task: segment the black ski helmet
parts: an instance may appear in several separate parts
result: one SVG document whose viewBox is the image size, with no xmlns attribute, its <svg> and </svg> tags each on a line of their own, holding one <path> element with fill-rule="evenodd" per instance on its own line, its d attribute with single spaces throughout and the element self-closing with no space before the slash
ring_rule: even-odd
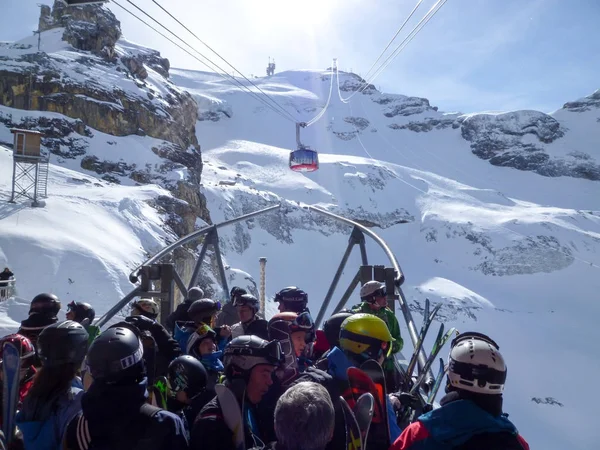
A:
<svg viewBox="0 0 600 450">
<path fill-rule="evenodd" d="M 206 387 L 208 378 L 207 372 L 202 363 L 197 359 L 189 355 L 183 355 L 176 358 L 169 364 L 168 371 L 168 378 L 171 389 L 175 392 L 183 391 L 191 398 L 203 391 Z"/>
<path fill-rule="evenodd" d="M 95 311 L 91 305 L 87 303 L 72 301 L 67 305 L 68 311 L 74 312 L 74 316 L 73 320 L 85 326 L 91 325 L 95 317 Z"/>
<path fill-rule="evenodd" d="M 244 294 L 234 297 L 233 306 L 247 306 L 251 307 L 255 315 L 259 311 L 260 307 L 259 300 L 254 296 L 250 294 Z"/>
<path fill-rule="evenodd" d="M 43 366 L 47 367 L 58 366 L 71 363 L 77 366 L 81 365 L 85 357 L 88 347 L 88 333 L 82 325 L 74 321 L 67 320 L 47 326 L 43 329 L 40 334 L 37 341 L 37 347 L 38 355 Z"/>
<path fill-rule="evenodd" d="M 143 348 L 140 339 L 131 329 L 123 327 L 114 327 L 102 332 L 93 342 L 88 352 L 87 363 L 90 373 L 94 379 L 108 384 L 127 383 L 138 383 L 146 374 L 145 366 L 143 360 Z"/>
<path fill-rule="evenodd" d="M 235 286 L 231 289 L 230 294 L 230 299 L 232 303 L 235 302 L 236 297 L 238 297 L 242 295 L 247 294 L 247 291 L 241 287 Z"/>
<path fill-rule="evenodd" d="M 194 301 L 191 305 L 188 310 L 188 315 L 190 319 L 197 323 L 201 323 L 201 322 L 209 324 L 211 320 L 216 314 L 220 309 L 220 304 L 208 298 L 205 298 Z"/>
<path fill-rule="evenodd" d="M 204 292 L 201 288 L 197 287 L 193 287 L 188 290 L 187 298 L 186 296 L 186 301 L 193 302 L 197 300 L 202 299 L 204 296 Z"/>
<path fill-rule="evenodd" d="M 283 355 L 279 341 L 274 340 L 269 342 L 256 336 L 244 335 L 233 339 L 225 348 L 223 355 L 223 361 L 225 369 L 225 376 L 229 381 L 237 379 L 241 379 L 247 382 L 249 379 L 251 370 L 258 365 L 264 364 L 271 365 L 276 367 L 283 363 Z"/>
<path fill-rule="evenodd" d="M 283 289 L 278 292 L 275 296 L 274 301 L 283 304 L 284 311 L 290 311 L 298 313 L 302 312 L 307 309 L 308 297 L 306 292 L 294 286 L 290 286 Z"/>
<path fill-rule="evenodd" d="M 56 316 L 59 312 L 61 308 L 61 303 L 59 299 L 56 295 L 49 293 L 41 293 L 34 297 L 31 302 L 30 307 L 29 314 L 35 313 L 39 313 L 51 315 Z"/>
<path fill-rule="evenodd" d="M 323 330 L 327 339 L 328 343 L 330 344 L 330 348 L 333 348 L 334 346 L 339 347 L 339 337 L 341 326 L 345 319 L 351 316 L 354 313 L 347 311 L 342 311 L 332 315 L 332 316 L 324 322 L 323 326 Z"/>
</svg>

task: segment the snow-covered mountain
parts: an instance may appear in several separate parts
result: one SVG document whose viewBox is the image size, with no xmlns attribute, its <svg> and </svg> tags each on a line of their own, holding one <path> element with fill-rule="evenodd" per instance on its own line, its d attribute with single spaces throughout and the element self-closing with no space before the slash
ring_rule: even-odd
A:
<svg viewBox="0 0 600 450">
<path fill-rule="evenodd" d="M 498 341 L 510 367 L 504 404 L 532 448 L 594 449 L 600 435 L 593 423 L 595 406 L 600 399 L 593 385 L 600 361 L 596 353 L 600 254 L 600 90 L 549 115 L 533 111 L 466 114 L 440 112 L 427 99 L 382 93 L 371 87 L 344 102 L 362 83 L 357 75 L 323 70 L 292 70 L 252 81 L 300 121 L 309 121 L 326 103 L 332 82 L 334 92 L 322 120 L 302 131 L 302 141 L 320 152 L 320 170 L 306 175 L 288 170 L 289 151 L 296 147 L 294 125 L 215 74 L 170 68 L 166 74 L 155 72 L 153 60 L 136 59 L 147 73 L 141 80 L 139 64 L 124 64 L 136 55 L 153 55 L 150 50 L 121 38 L 114 42 L 116 60 L 76 48 L 63 40 L 65 26 L 42 32 L 42 54 L 37 54 L 37 37 L 0 46 L 0 100 L 0 135 L 1 142 L 11 142 L 9 128 L 16 125 L 40 128 L 50 135 L 43 144 L 52 154 L 47 206 L 35 210 L 24 204 L 0 203 L 0 264 L 8 264 L 18 276 L 18 298 L 0 305 L 1 327 L 6 331 L 14 329 L 25 314 L 29 298 L 42 291 L 54 291 L 62 298 L 90 301 L 100 315 L 132 288 L 127 277 L 132 268 L 183 231 L 204 224 L 203 219 L 215 223 L 282 202 L 283 211 L 219 230 L 230 281 L 251 286 L 258 275 L 258 257 L 267 256 L 267 290 L 270 295 L 286 285 L 297 285 L 308 291 L 312 310 L 317 312 L 342 255 L 350 230 L 317 217 L 301 207 L 310 203 L 369 225 L 391 246 L 406 275 L 403 288 L 418 323 L 425 297 L 444 304 L 441 315 L 448 327 L 486 332 Z M 161 135 L 148 124 L 140 130 L 113 129 L 68 107 L 47 108 L 60 94 L 69 99 L 84 95 L 87 109 L 97 100 L 113 95 L 109 113 L 126 121 L 128 108 L 117 99 L 128 98 L 138 111 L 153 103 L 149 117 L 162 116 L 181 128 L 185 141 L 163 127 Z M 55 70 L 53 90 L 37 93 L 36 111 L 22 110 L 27 104 L 6 101 L 22 98 L 3 81 L 21 72 L 26 90 L 26 68 L 36 72 L 42 84 L 45 70 Z M 0 149 L 0 195 L 8 200 L 12 170 L 10 149 Z M 194 99 L 194 123 L 173 113 L 168 101 L 177 98 L 188 106 Z M 201 199 L 191 199 L 178 188 L 178 180 L 193 184 L 201 171 Z M 194 211 L 208 210 L 196 223 L 180 210 L 195 200 Z M 354 274 L 360 256 L 353 255 L 341 282 L 342 287 Z M 369 245 L 371 263 L 387 263 L 379 249 Z M 202 147 L 202 162 L 193 160 L 198 154 L 194 140 Z M 79 95 L 85 84 L 98 87 Z M 168 153 L 152 150 L 168 146 Z"/>
</svg>

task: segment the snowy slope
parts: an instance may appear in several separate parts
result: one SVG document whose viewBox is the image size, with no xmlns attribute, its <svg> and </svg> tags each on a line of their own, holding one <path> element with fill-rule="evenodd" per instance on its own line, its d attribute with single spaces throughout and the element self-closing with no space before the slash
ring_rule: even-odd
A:
<svg viewBox="0 0 600 450">
<path fill-rule="evenodd" d="M 286 285 L 299 285 L 309 293 L 311 311 L 317 312 L 348 240 L 348 230 L 300 207 L 311 203 L 372 225 L 394 251 L 407 277 L 403 287 L 417 320 L 425 297 L 445 303 L 441 313 L 448 327 L 486 332 L 498 341 L 510 367 L 505 407 L 534 448 L 592 449 L 600 436 L 592 424 L 594 404 L 600 400 L 594 388 L 583 396 L 580 386 L 592 386 L 600 366 L 594 347 L 597 337 L 594 326 L 600 310 L 596 297 L 600 283 L 600 183 L 572 176 L 546 177 L 532 171 L 496 166 L 473 154 L 472 146 L 481 142 L 464 138 L 462 123 L 471 123 L 475 138 L 485 136 L 526 149 L 533 145 L 554 157 L 597 165 L 600 133 L 596 124 L 600 111 L 595 105 L 559 110 L 549 119 L 536 113 L 466 115 L 440 112 L 423 99 L 368 90 L 345 103 L 339 99 L 335 79 L 332 100 L 322 120 L 302 131 L 302 142 L 320 151 L 321 170 L 311 174 L 296 174 L 287 168 L 289 151 L 295 147 L 294 125 L 214 74 L 170 69 L 172 85 L 190 92 L 198 104 L 199 119 L 196 128 L 205 164 L 201 180 L 213 223 L 282 202 L 285 210 L 219 231 L 230 277 L 248 285 L 245 272 L 258 277 L 258 257 L 267 256 L 267 291 L 270 296 Z M 64 299 L 86 299 L 101 313 L 131 288 L 127 278 L 130 269 L 172 236 L 165 236 L 161 218 L 147 202 L 167 192 L 153 186 L 116 186 L 70 170 L 79 168 L 77 159 L 52 168 L 47 205 L 43 210 L 5 204 L 0 208 L 0 264 L 7 263 L 18 275 L 21 300 L 0 306 L 8 313 L 1 323 L 8 331 L 24 314 L 27 299 L 40 291 L 53 290 Z M 285 72 L 253 81 L 300 121 L 309 121 L 327 103 L 332 71 L 303 70 Z M 136 164 L 159 164 L 142 148 L 155 145 L 151 137 L 128 136 L 117 138 L 94 131 L 87 141 L 92 154 Z M 9 151 L 0 153 L 0 193 L 7 198 L 11 171 Z M 341 95 L 348 98 L 358 83 L 352 74 L 340 74 Z M 368 243 L 370 263 L 387 264 L 382 251 Z M 340 285 L 344 288 L 360 261 L 355 253 Z M 557 127 L 563 135 L 547 143 L 539 141 L 546 131 Z M 144 51 L 143 47 L 121 40 L 119 51 Z M 554 398 L 564 406 L 533 403 L 533 398 Z M 0 113 L 17 115 L 25 113 L 2 107 Z M 69 58 L 69 48 L 54 49 Z M 9 140 L 6 129 L 0 139 Z"/>
<path fill-rule="evenodd" d="M 126 275 L 151 251 L 155 251 L 165 245 L 165 240 L 174 238 L 163 231 L 164 219 L 147 203 L 160 195 L 170 195 L 167 191 L 152 185 L 133 187 L 120 186 L 62 167 L 50 164 L 49 195 L 44 208 L 32 208 L 22 200 L 16 204 L 9 204 L 12 172 L 12 151 L 0 146 L 0 196 L 3 200 L 0 207 L 0 261 L 10 266 L 17 278 L 17 296 L 25 300 L 27 308 L 3 303 L 0 308 L 8 312 L 8 317 L 0 322 L 1 332 L 14 331 L 18 324 L 27 315 L 29 299 L 41 292 L 54 292 L 63 300 L 63 309 L 70 300 L 91 302 L 99 316 L 120 298 L 132 289 Z"/>
<path fill-rule="evenodd" d="M 256 274 L 260 255 L 268 257 L 267 288 L 270 295 L 283 286 L 295 284 L 308 290 L 312 311 L 317 311 L 349 237 L 332 225 L 316 233 L 318 217 L 294 208 L 300 203 L 315 204 L 380 226 L 375 229 L 391 246 L 406 273 L 405 292 L 415 310 L 421 308 L 425 297 L 444 302 L 443 312 L 447 325 L 486 332 L 498 340 L 510 366 L 505 407 L 534 448 L 592 448 L 599 434 L 590 423 L 594 400 L 581 398 L 580 386 L 592 384 L 600 364 L 593 350 L 595 327 L 600 308 L 593 300 L 597 291 L 600 265 L 600 199 L 598 182 L 572 177 L 545 177 L 532 172 L 494 166 L 472 154 L 469 144 L 451 124 L 465 115 L 441 113 L 403 96 L 357 95 L 348 105 L 334 97 L 322 121 L 303 132 L 303 141 L 320 151 L 321 170 L 312 174 L 297 174 L 287 170 L 287 157 L 295 145 L 293 125 L 220 81 L 173 70 L 175 82 L 190 89 L 197 99 L 217 99 L 200 104 L 200 113 L 210 108 L 229 111 L 218 120 L 200 122 L 197 133 L 203 145 L 203 182 L 213 220 L 217 222 L 274 202 L 285 201 L 292 212 L 285 217 L 257 219 L 252 225 L 221 232 L 228 264 Z M 301 120 L 310 120 L 327 98 L 330 72 L 298 71 L 254 81 Z M 577 113 L 560 111 L 555 114 L 567 130 L 563 139 L 552 143 L 598 157 L 597 149 L 585 138 L 579 147 L 579 135 L 598 136 L 595 128 L 575 127 Z M 423 133 L 389 126 L 423 121 L 427 116 L 451 125 Z M 412 109 L 410 116 L 385 117 L 390 110 L 387 98 Z M 553 398 L 564 406 L 535 403 L 531 398 Z M 382 253 L 372 247 L 372 262 L 385 263 Z M 345 272 L 342 287 L 354 274 L 354 266 Z M 564 383 L 574 377 L 574 367 L 582 383 Z M 581 118 L 589 125 L 589 116 L 600 115 L 596 109 Z M 591 397 L 600 400 L 592 388 Z M 529 120 L 517 114 L 514 119 Z M 359 264 L 358 254 L 351 262 Z"/>
</svg>

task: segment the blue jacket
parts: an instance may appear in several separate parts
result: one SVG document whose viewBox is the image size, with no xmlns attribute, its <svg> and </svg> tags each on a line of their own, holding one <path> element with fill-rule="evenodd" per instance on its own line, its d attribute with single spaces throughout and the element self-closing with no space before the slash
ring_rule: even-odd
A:
<svg viewBox="0 0 600 450">
<path fill-rule="evenodd" d="M 16 416 L 16 422 L 23 435 L 24 444 L 26 450 L 60 450 L 63 435 L 69 422 L 81 409 L 81 401 L 83 393 L 82 389 L 72 387 L 53 402 L 45 402 L 43 405 L 26 397 L 22 409 Z"/>
</svg>

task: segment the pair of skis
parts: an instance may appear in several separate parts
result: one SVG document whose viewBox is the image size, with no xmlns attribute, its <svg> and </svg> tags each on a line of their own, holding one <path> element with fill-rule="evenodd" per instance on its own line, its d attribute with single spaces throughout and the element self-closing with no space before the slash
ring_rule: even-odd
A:
<svg viewBox="0 0 600 450">
<path fill-rule="evenodd" d="M 387 448 L 391 445 L 387 408 L 387 396 L 384 372 L 378 362 L 374 360 L 368 360 L 360 368 L 352 367 L 347 370 L 348 379 L 351 390 L 351 398 L 346 401 L 342 402 L 346 424 L 347 450 L 365 450 L 368 437 L 370 442 L 375 442 L 372 448 Z M 354 403 L 354 409 L 349 411 L 354 412 L 355 421 L 348 414 L 349 409 L 343 404 Z M 360 438 L 360 442 L 355 438 L 358 434 Z M 357 435 L 356 424 L 360 431 Z"/>
<path fill-rule="evenodd" d="M 15 418 L 17 407 L 19 401 L 21 358 L 21 351 L 20 346 L 16 346 L 11 342 L 5 342 L 2 347 L 2 373 L 3 377 L 2 408 L 2 429 L 6 442 L 7 449 L 11 444 L 14 437 L 16 421 Z"/>
</svg>

